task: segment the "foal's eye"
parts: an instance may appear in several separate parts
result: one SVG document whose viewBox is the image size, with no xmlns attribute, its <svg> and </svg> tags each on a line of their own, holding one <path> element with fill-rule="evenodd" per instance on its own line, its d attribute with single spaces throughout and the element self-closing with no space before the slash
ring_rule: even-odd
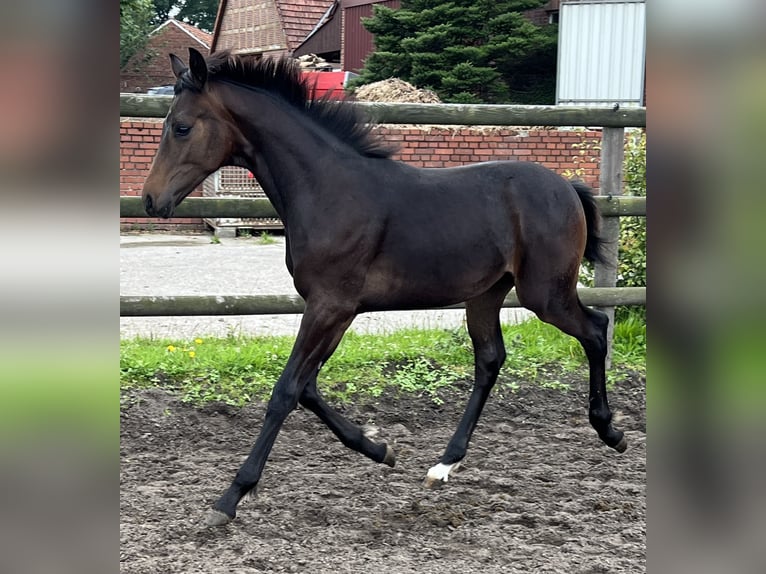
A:
<svg viewBox="0 0 766 574">
<path fill-rule="evenodd" d="M 184 136 L 188 134 L 189 133 L 191 128 L 190 127 L 185 125 L 180 124 L 175 126 L 175 135 L 181 137 L 179 136 Z"/>
</svg>

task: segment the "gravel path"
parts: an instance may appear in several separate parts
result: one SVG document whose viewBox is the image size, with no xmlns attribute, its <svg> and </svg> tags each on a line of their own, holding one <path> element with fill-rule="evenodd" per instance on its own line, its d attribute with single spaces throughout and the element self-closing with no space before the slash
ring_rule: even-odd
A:
<svg viewBox="0 0 766 574">
<path fill-rule="evenodd" d="M 210 235 L 125 234 L 120 237 L 120 295 L 253 295 L 262 294 L 279 295 L 296 293 L 286 268 L 284 238 L 276 236 L 274 244 L 263 245 L 258 238 L 221 239 L 219 244 L 212 243 Z M 260 316 L 169 317 L 121 317 L 120 322 L 120 338 L 130 338 L 138 336 L 181 339 L 209 336 L 221 337 L 232 334 L 267 335 L 293 335 L 297 333 L 301 315 L 264 315 Z M 429 310 L 417 311 L 372 313 L 358 316 L 350 328 L 358 332 L 382 333 L 408 327 L 430 327 L 452 328 L 463 324 L 464 310 Z M 531 315 L 524 309 L 503 309 L 502 316 L 503 322 L 515 322 Z"/>
</svg>

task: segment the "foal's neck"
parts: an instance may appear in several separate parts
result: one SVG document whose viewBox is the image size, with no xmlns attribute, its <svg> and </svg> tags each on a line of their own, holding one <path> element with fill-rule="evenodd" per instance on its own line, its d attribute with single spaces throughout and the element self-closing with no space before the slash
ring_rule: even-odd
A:
<svg viewBox="0 0 766 574">
<path fill-rule="evenodd" d="M 237 164 L 241 163 L 255 175 L 283 221 L 287 224 L 294 206 L 311 196 L 315 197 L 321 193 L 322 182 L 326 180 L 322 175 L 329 169 L 336 171 L 344 165 L 344 156 L 362 158 L 359 154 L 342 141 L 296 109 L 273 94 L 259 90 L 249 90 L 243 95 L 242 91 L 229 86 L 224 92 L 224 100 L 238 127 L 248 145 L 241 158 L 237 158 Z"/>
</svg>

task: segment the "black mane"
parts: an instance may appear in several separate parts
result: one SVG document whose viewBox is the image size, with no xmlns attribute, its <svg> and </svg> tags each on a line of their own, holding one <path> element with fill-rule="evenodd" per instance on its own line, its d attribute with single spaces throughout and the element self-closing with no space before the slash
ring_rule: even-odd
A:
<svg viewBox="0 0 766 574">
<path fill-rule="evenodd" d="M 222 81 L 271 92 L 299 110 L 362 154 L 368 157 L 389 158 L 395 152 L 392 148 L 371 133 L 371 126 L 355 106 L 325 98 L 313 99 L 313 87 L 303 81 L 298 63 L 294 59 L 283 57 L 279 59 L 250 57 L 233 54 L 228 51 L 220 51 L 207 57 L 208 81 Z"/>
</svg>

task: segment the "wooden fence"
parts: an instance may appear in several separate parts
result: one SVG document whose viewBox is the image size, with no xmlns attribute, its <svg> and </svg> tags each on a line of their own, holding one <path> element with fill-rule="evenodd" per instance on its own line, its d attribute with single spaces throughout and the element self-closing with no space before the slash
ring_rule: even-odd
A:
<svg viewBox="0 0 766 574">
<path fill-rule="evenodd" d="M 375 123 L 404 124 L 524 126 L 585 126 L 621 128 L 646 126 L 646 108 L 601 108 L 566 106 L 535 106 L 468 104 L 427 104 L 354 102 L 354 106 L 361 108 Z M 173 96 L 164 96 L 140 94 L 120 94 L 120 117 L 135 117 L 162 118 L 166 116 Z"/>
<path fill-rule="evenodd" d="M 602 235 L 606 241 L 608 263 L 595 268 L 595 287 L 579 290 L 585 304 L 598 306 L 610 316 L 609 339 L 611 342 L 615 305 L 646 305 L 646 288 L 616 288 L 617 254 L 619 235 L 619 217 L 631 215 L 646 216 L 646 197 L 622 197 L 622 168 L 624 156 L 625 127 L 646 127 L 646 108 L 606 108 L 543 106 L 375 103 L 353 103 L 361 108 L 377 123 L 408 124 L 532 126 L 600 126 L 603 131 L 600 170 L 600 195 L 597 200 L 604 217 Z M 143 297 L 121 296 L 120 316 L 203 315 L 226 315 L 302 313 L 303 301 L 297 296 L 235 296 Z M 229 198 L 187 198 L 176 210 L 175 214 L 180 217 L 276 217 L 269 200 Z M 165 117 L 173 96 L 152 96 L 140 94 L 120 94 L 120 116 L 147 117 Z M 120 197 L 120 217 L 145 217 L 139 197 Z M 512 292 L 505 302 L 504 307 L 520 306 Z"/>
</svg>

